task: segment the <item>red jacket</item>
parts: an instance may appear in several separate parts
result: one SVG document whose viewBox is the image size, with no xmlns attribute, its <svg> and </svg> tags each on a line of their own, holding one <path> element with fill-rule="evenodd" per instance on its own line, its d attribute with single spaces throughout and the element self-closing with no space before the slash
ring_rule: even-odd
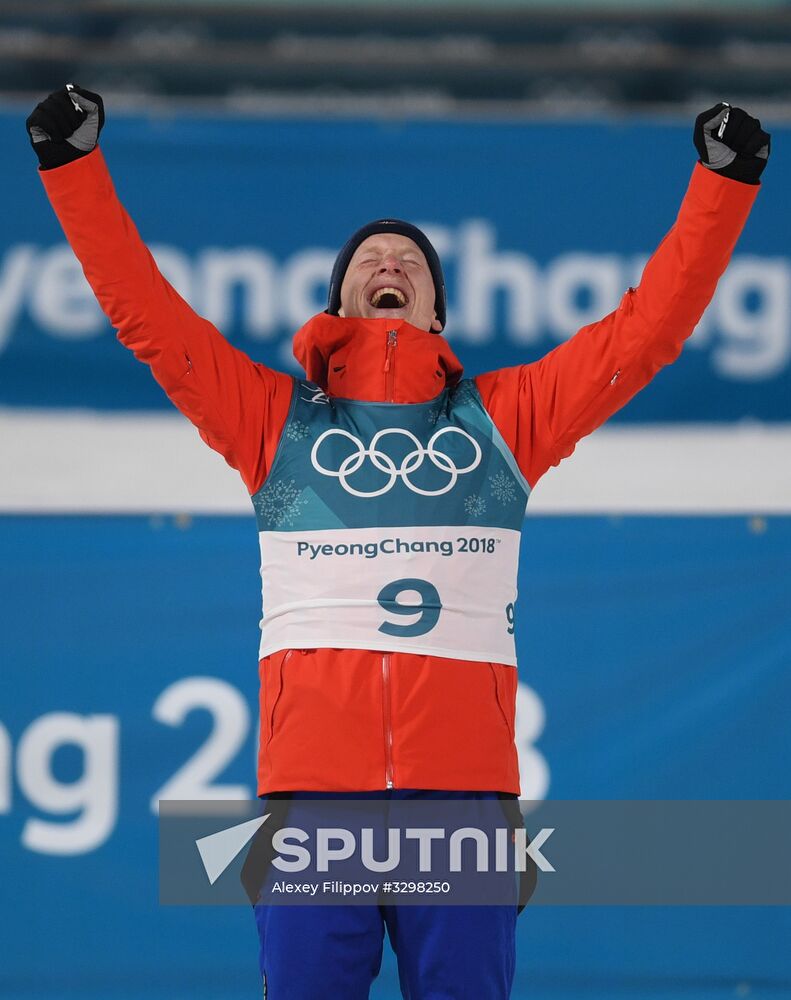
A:
<svg viewBox="0 0 791 1000">
<path fill-rule="evenodd" d="M 505 665 L 363 650 L 282 650 L 259 662 L 261 718 L 259 791 L 380 789 L 384 787 L 520 791 L 514 729 L 517 670 Z M 475 379 L 483 401 L 532 488 L 547 469 L 572 453 L 577 442 L 625 404 L 663 366 L 675 360 L 711 298 L 759 188 L 723 178 L 697 164 L 676 222 L 648 263 L 638 289 L 628 289 L 615 312 L 586 327 L 538 361 L 481 375 Z M 238 470 L 250 494 L 260 489 L 273 460 L 291 400 L 292 378 L 251 361 L 187 304 L 163 278 L 115 193 L 100 149 L 75 162 L 40 174 L 52 205 L 98 299 L 123 344 L 148 366 L 175 406 L 191 420 L 204 440 Z M 341 318 L 320 314 L 297 333 L 293 347 L 308 376 L 331 395 L 405 403 L 429 400 L 461 376 L 461 365 L 444 338 L 392 320 Z M 396 363 L 385 373 L 386 327 L 399 329 Z"/>
</svg>

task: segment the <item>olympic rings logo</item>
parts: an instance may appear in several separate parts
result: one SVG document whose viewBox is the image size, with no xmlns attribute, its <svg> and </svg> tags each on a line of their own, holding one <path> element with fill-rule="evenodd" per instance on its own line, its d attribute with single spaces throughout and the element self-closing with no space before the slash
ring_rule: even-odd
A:
<svg viewBox="0 0 791 1000">
<path fill-rule="evenodd" d="M 443 427 L 434 433 L 425 448 L 414 434 L 404 428 L 385 428 L 375 434 L 369 447 L 365 448 L 361 440 L 344 429 L 332 428 L 323 432 L 315 442 L 311 452 L 311 461 L 314 468 L 323 475 L 337 478 L 344 490 L 354 496 L 362 498 L 373 498 L 388 493 L 399 478 L 412 492 L 425 496 L 440 496 L 452 490 L 456 484 L 459 476 L 470 472 L 480 464 L 482 454 L 480 446 L 474 438 L 464 430 L 454 427 Z M 337 470 L 327 468 L 318 461 L 318 454 L 323 442 L 334 435 L 346 438 L 354 445 L 355 450 L 341 462 Z M 444 434 L 457 434 L 469 442 L 474 450 L 473 460 L 466 466 L 459 468 L 450 456 L 437 449 L 437 443 Z M 367 492 L 359 490 L 350 484 L 348 479 L 361 468 L 366 459 L 370 459 L 374 467 L 388 477 L 387 483 L 379 489 Z M 424 489 L 414 484 L 409 477 L 421 467 L 426 457 L 438 469 L 449 475 L 450 479 L 444 486 L 435 490 Z M 399 466 L 377 445 L 386 435 L 401 435 L 409 439 L 415 447 L 403 459 Z"/>
</svg>

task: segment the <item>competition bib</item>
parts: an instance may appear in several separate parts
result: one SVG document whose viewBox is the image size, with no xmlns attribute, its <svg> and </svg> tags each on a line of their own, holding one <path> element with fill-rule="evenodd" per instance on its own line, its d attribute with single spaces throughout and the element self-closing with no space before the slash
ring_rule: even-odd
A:
<svg viewBox="0 0 791 1000">
<path fill-rule="evenodd" d="M 259 529 L 264 609 L 260 657 L 287 648 L 355 648 L 407 652 L 515 665 L 514 613 L 520 534 L 529 488 L 480 399 L 472 380 L 467 380 L 433 400 L 419 404 L 389 404 L 330 399 L 314 384 L 296 380 L 291 409 L 270 474 L 253 499 Z"/>
</svg>

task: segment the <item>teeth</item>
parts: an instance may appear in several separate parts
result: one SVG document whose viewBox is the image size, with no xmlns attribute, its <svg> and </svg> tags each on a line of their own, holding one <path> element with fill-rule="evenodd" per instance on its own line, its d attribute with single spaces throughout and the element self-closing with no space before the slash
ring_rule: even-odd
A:
<svg viewBox="0 0 791 1000">
<path fill-rule="evenodd" d="M 399 289 L 391 287 L 384 287 L 376 291 L 371 298 L 371 304 L 376 308 L 385 296 L 393 296 L 398 304 L 396 308 L 402 307 L 406 305 L 406 297 L 403 292 Z"/>
</svg>

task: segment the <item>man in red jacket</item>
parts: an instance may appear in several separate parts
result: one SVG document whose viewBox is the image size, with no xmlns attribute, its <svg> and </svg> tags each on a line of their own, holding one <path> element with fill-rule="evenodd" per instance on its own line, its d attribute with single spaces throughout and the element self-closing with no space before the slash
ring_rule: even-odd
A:
<svg viewBox="0 0 791 1000">
<path fill-rule="evenodd" d="M 70 85 L 40 103 L 27 122 L 50 201 L 105 313 L 129 347 L 208 443 L 238 470 L 252 498 L 260 535 L 264 604 L 260 653 L 261 709 L 259 793 L 430 795 L 431 791 L 486 798 L 520 791 L 513 722 L 517 679 L 513 623 L 520 527 L 529 494 L 545 471 L 572 453 L 578 440 L 598 427 L 678 355 L 710 300 L 754 201 L 770 138 L 747 113 L 721 103 L 698 117 L 694 137 L 700 156 L 675 224 L 647 264 L 639 288 L 629 288 L 615 311 L 535 362 L 462 380 L 462 367 L 444 338 L 445 292 L 439 259 L 423 233 L 400 220 L 380 220 L 359 230 L 342 249 L 333 271 L 328 310 L 308 322 L 295 336 L 294 350 L 307 379 L 293 378 L 251 361 L 189 307 L 163 278 L 116 196 L 97 141 L 105 117 L 99 96 Z M 515 911 L 506 907 L 304 908 L 258 908 L 262 968 L 273 997 L 366 997 L 380 960 L 385 923 L 395 948 L 405 997 L 508 997 L 513 976 Z"/>
</svg>

